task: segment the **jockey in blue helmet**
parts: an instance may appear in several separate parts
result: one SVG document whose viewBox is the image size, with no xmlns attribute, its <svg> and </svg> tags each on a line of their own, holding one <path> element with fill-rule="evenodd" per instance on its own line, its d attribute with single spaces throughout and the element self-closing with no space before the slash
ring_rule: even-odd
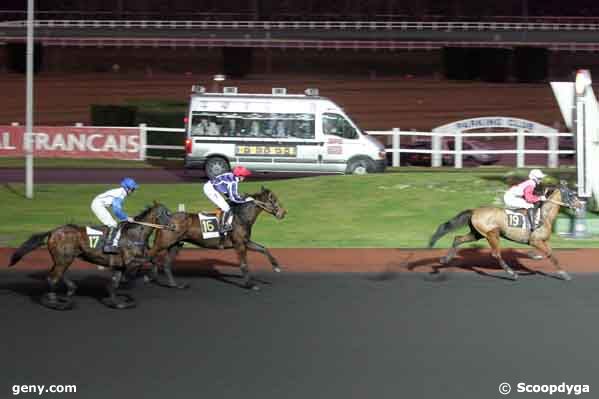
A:
<svg viewBox="0 0 599 399">
<path fill-rule="evenodd" d="M 118 243 L 120 236 L 120 230 L 117 223 L 107 208 L 111 208 L 112 212 L 119 222 L 127 221 L 128 222 L 133 222 L 133 218 L 129 217 L 122 209 L 125 198 L 136 190 L 139 186 L 132 178 L 126 177 L 122 180 L 119 188 L 112 189 L 96 196 L 91 203 L 91 208 L 93 212 L 102 223 L 109 228 L 108 236 L 105 242 L 104 252 L 109 253 L 117 253 Z"/>
</svg>

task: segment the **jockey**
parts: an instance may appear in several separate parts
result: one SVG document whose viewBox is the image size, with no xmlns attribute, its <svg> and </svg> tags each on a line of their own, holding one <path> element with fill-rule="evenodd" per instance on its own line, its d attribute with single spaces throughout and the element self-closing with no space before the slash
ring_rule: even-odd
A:
<svg viewBox="0 0 599 399">
<path fill-rule="evenodd" d="M 534 195 L 534 190 L 538 184 L 546 176 L 540 169 L 532 169 L 529 174 L 529 179 L 508 189 L 504 195 L 504 201 L 506 208 L 515 209 L 519 209 L 523 208 L 527 210 L 527 214 L 531 223 L 532 230 L 535 230 L 535 206 L 541 202 L 547 200 L 545 196 L 538 196 Z"/>
<path fill-rule="evenodd" d="M 219 223 L 221 235 L 231 230 L 232 228 L 230 220 L 230 216 L 231 208 L 228 201 L 237 204 L 253 201 L 251 197 L 242 198 L 238 192 L 238 183 L 242 181 L 247 177 L 251 176 L 251 171 L 242 166 L 236 166 L 232 172 L 227 172 L 219 175 L 205 183 L 203 189 L 206 196 L 219 208 L 223 211 Z"/>
<path fill-rule="evenodd" d="M 126 177 L 121 182 L 119 188 L 112 189 L 96 196 L 90 205 L 93 212 L 102 223 L 109 228 L 108 236 L 105 242 L 104 252 L 109 253 L 117 253 L 118 243 L 120 236 L 120 229 L 107 208 L 110 207 L 117 219 L 121 222 L 125 221 L 129 222 L 133 222 L 133 218 L 129 217 L 122 209 L 123 203 L 126 197 L 135 191 L 139 186 L 132 178 Z"/>
</svg>

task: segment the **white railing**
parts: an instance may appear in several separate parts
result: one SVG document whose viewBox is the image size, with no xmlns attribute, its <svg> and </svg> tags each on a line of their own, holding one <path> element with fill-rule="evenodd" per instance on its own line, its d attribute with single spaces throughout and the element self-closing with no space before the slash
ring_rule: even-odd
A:
<svg viewBox="0 0 599 399">
<path fill-rule="evenodd" d="M 400 153 L 420 153 L 431 154 L 431 166 L 436 167 L 442 166 L 443 154 L 454 155 L 454 168 L 463 168 L 463 157 L 475 154 L 516 154 L 516 163 L 518 168 L 525 167 L 525 154 L 549 154 L 547 166 L 554 169 L 559 166 L 559 155 L 568 155 L 575 154 L 575 150 L 559 150 L 559 137 L 573 137 L 573 133 L 548 133 L 542 132 L 532 133 L 516 132 L 504 133 L 462 133 L 458 131 L 454 133 L 446 132 L 424 132 L 404 131 L 396 128 L 390 131 L 367 131 L 368 135 L 379 136 L 392 136 L 392 148 L 384 150 L 392 154 L 392 167 L 400 166 Z M 474 137 L 494 138 L 499 137 L 516 137 L 516 148 L 505 150 L 463 150 L 463 139 Z M 423 136 L 431 138 L 431 149 L 401 149 L 401 136 Z M 525 137 L 546 137 L 549 145 L 546 150 L 525 149 Z M 454 150 L 445 149 L 442 137 L 452 137 L 454 141 Z"/>
<path fill-rule="evenodd" d="M 154 158 L 164 158 L 162 157 L 156 157 L 147 155 L 147 150 L 150 149 L 178 150 L 183 150 L 185 146 L 181 145 L 151 145 L 147 144 L 147 135 L 148 131 L 160 132 L 173 133 L 180 133 L 185 132 L 185 128 L 173 128 L 151 127 L 144 124 L 139 124 L 140 132 L 141 159 Z"/>
<path fill-rule="evenodd" d="M 228 21 L 158 20 L 35 20 L 33 25 L 37 28 L 79 28 L 106 29 L 130 29 L 134 28 L 149 29 L 243 29 L 286 30 L 398 30 L 435 31 L 480 31 L 485 30 L 502 31 L 599 31 L 599 23 L 583 23 L 510 22 L 478 22 L 474 21 L 452 22 L 392 21 L 260 21 L 248 20 Z M 0 22 L 0 27 L 26 27 L 27 20 Z"/>
</svg>

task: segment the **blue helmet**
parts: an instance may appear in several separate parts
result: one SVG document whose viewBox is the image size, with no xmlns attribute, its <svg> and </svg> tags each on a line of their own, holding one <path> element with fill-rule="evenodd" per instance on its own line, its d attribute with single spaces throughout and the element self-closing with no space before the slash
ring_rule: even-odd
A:
<svg viewBox="0 0 599 399">
<path fill-rule="evenodd" d="M 121 187 L 126 188 L 124 189 L 130 190 L 132 191 L 137 189 L 138 188 L 138 184 L 132 178 L 126 177 L 121 181 Z"/>
</svg>

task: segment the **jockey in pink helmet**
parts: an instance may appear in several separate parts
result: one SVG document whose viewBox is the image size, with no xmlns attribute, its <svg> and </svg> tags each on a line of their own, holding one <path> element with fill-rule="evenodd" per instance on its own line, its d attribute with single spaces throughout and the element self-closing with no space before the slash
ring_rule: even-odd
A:
<svg viewBox="0 0 599 399">
<path fill-rule="evenodd" d="M 523 182 L 509 188 L 504 195 L 504 201 L 506 208 L 513 209 L 526 209 L 531 223 L 533 231 L 535 227 L 535 207 L 547 199 L 545 196 L 536 196 L 534 193 L 535 188 L 546 175 L 540 169 L 532 169 L 529 174 L 529 179 Z"/>
<path fill-rule="evenodd" d="M 231 209 L 229 202 L 237 204 L 253 201 L 253 198 L 249 197 L 242 198 L 238 192 L 238 184 L 247 177 L 251 176 L 251 171 L 242 166 L 236 166 L 233 171 L 224 173 L 217 176 L 205 183 L 203 188 L 206 196 L 219 208 L 223 211 L 219 224 L 220 228 L 220 233 L 224 234 L 232 229 L 230 218 L 231 214 Z"/>
</svg>

